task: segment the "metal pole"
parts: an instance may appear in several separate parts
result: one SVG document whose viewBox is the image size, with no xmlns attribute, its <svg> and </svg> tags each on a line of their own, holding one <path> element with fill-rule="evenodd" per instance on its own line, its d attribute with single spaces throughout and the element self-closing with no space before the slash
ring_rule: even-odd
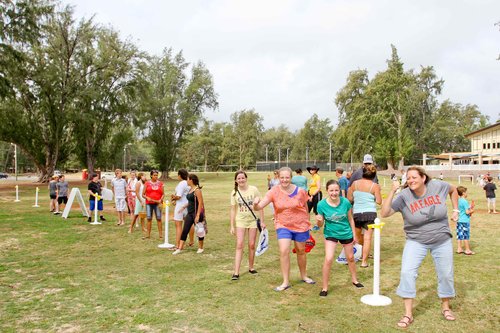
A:
<svg viewBox="0 0 500 333">
<path fill-rule="evenodd" d="M 268 164 L 268 149 L 269 145 L 267 144 L 265 145 L 266 151 L 265 155 L 266 157 L 266 164 Z"/>
<path fill-rule="evenodd" d="M 14 150 L 15 166 L 15 178 L 16 182 L 18 180 L 18 176 L 17 161 L 17 144 L 14 144 Z"/>
<path fill-rule="evenodd" d="M 306 150 L 306 167 L 308 166 L 309 152 L 309 148 L 307 145 Z"/>
<path fill-rule="evenodd" d="M 278 147 L 278 168 L 281 168 L 281 144 L 279 144 Z"/>
<path fill-rule="evenodd" d="M 287 153 L 286 156 L 286 165 L 288 168 L 289 162 L 289 148 L 287 148 L 286 153 Z"/>
<path fill-rule="evenodd" d="M 332 144 L 330 141 L 329 154 L 329 170 L 331 173 L 332 169 Z"/>
<path fill-rule="evenodd" d="M 126 155 L 126 146 L 124 146 L 123 151 L 123 170 L 125 173 Z"/>
</svg>

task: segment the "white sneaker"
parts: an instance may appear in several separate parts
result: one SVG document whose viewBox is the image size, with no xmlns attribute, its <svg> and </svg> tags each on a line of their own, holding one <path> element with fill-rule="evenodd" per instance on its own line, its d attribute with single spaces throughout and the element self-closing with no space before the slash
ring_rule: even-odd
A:
<svg viewBox="0 0 500 333">
<path fill-rule="evenodd" d="M 197 254 L 200 254 L 204 252 L 204 249 L 200 248 L 202 249 L 198 249 L 197 252 Z"/>
<path fill-rule="evenodd" d="M 172 254 L 172 255 L 176 255 L 181 253 L 183 251 L 179 249 L 176 249 Z"/>
</svg>

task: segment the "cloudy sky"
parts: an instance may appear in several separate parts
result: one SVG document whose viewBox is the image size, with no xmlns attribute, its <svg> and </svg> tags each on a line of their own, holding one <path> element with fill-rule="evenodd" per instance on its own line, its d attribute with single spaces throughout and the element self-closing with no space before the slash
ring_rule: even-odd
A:
<svg viewBox="0 0 500 333">
<path fill-rule="evenodd" d="M 391 44 L 395 45 L 406 69 L 418 69 L 422 66 L 433 66 L 439 77 L 446 81 L 441 99 L 449 99 L 455 103 L 474 104 L 494 122 L 500 113 L 500 61 L 496 60 L 500 53 L 500 30 L 494 24 L 500 20 L 500 0 L 494 0 L 287 0 L 195 0 L 189 1 L 155 0 L 62 0 L 63 4 L 74 5 L 76 17 L 94 17 L 94 21 L 110 26 L 135 43 L 142 50 L 158 55 L 168 46 L 176 52 L 182 50 L 188 62 L 203 61 L 213 75 L 220 106 L 218 111 L 207 113 L 208 118 L 217 121 L 229 121 L 230 114 L 236 111 L 253 108 L 264 117 L 264 127 L 269 128 L 284 124 L 292 130 L 299 129 L 315 112 L 321 118 L 329 118 L 335 126 L 338 114 L 334 101 L 337 91 L 343 86 L 350 71 L 357 69 L 368 69 L 370 78 L 386 68 L 386 61 L 391 55 Z"/>
</svg>

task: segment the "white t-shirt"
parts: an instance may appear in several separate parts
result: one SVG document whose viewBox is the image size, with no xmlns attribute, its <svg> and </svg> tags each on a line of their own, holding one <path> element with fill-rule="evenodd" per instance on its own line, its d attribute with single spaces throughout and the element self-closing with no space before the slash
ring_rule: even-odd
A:
<svg viewBox="0 0 500 333">
<path fill-rule="evenodd" d="M 126 198 L 126 190 L 127 184 L 125 179 L 121 178 L 114 178 L 111 183 L 112 186 L 114 191 L 115 198 Z"/>
<path fill-rule="evenodd" d="M 132 179 L 132 178 L 128 180 L 128 186 L 129 190 L 132 190 L 132 192 L 130 192 L 131 196 L 134 197 L 136 196 L 135 190 L 138 179 L 136 178 Z"/>
<path fill-rule="evenodd" d="M 180 197 L 181 198 L 177 200 L 177 204 L 186 204 L 188 201 L 186 197 L 190 190 L 190 188 L 188 185 L 186 180 L 183 180 L 179 182 L 175 189 L 175 195 Z"/>
</svg>

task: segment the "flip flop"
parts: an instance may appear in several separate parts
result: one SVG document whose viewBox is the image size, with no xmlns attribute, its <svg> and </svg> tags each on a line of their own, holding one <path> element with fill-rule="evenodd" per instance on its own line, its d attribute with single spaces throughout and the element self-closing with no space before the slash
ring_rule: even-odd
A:
<svg viewBox="0 0 500 333">
<path fill-rule="evenodd" d="M 273 290 L 277 292 L 285 291 L 286 290 L 292 287 L 290 286 L 292 285 L 289 285 L 285 286 L 279 286 L 274 288 Z"/>
<path fill-rule="evenodd" d="M 397 324 L 397 327 L 404 329 L 408 328 L 413 322 L 414 321 L 413 318 L 410 317 L 405 315 L 406 316 L 403 316 Z"/>
<path fill-rule="evenodd" d="M 454 315 L 453 314 L 450 309 L 447 309 L 442 311 L 442 315 L 443 315 L 445 320 L 450 321 L 455 321 L 456 319 Z"/>
<path fill-rule="evenodd" d="M 466 252 L 462 251 L 456 251 L 456 254 L 463 254 Z"/>
<path fill-rule="evenodd" d="M 309 278 L 301 280 L 303 282 L 309 284 L 313 284 L 317 283 L 313 280 Z"/>
<path fill-rule="evenodd" d="M 464 252 L 465 255 L 473 255 L 476 253 L 472 251 L 470 252 Z"/>
<path fill-rule="evenodd" d="M 360 265 L 361 268 L 367 268 L 371 265 L 368 264 L 366 265 Z"/>
</svg>

